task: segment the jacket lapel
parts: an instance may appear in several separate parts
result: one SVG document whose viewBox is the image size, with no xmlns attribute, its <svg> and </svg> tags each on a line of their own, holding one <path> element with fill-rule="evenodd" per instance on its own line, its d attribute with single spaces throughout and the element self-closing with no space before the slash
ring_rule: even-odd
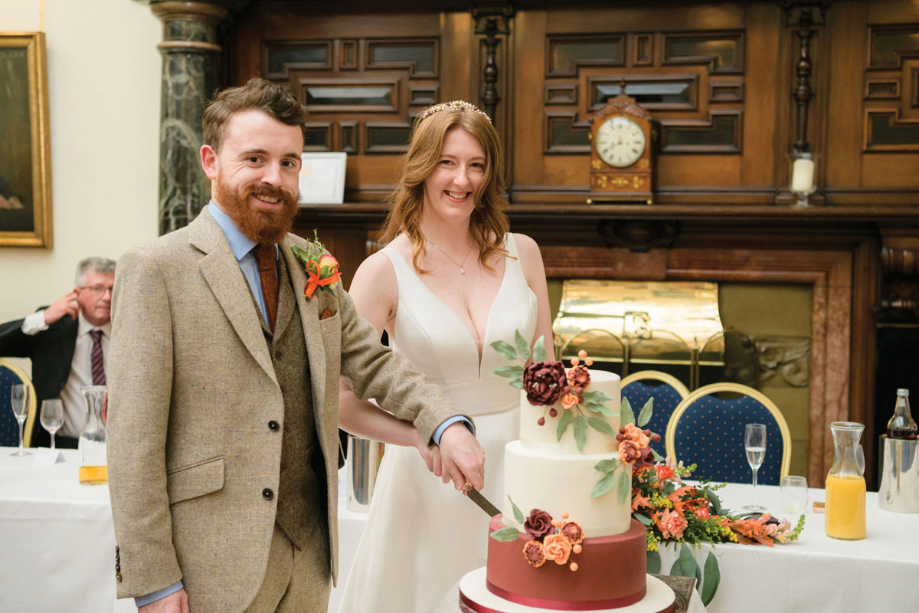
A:
<svg viewBox="0 0 919 613">
<path fill-rule="evenodd" d="M 291 247 L 293 243 L 289 234 L 280 244 L 281 251 L 286 263 L 302 324 L 310 368 L 314 411 L 317 416 L 317 425 L 322 421 L 318 417 L 324 408 L 326 376 L 325 351 L 319 327 L 319 292 L 314 293 L 312 300 L 307 300 L 303 292 L 307 281 L 303 266 L 293 254 Z"/>
<path fill-rule="evenodd" d="M 244 345 L 259 365 L 277 385 L 276 377 L 259 319 L 259 315 L 253 304 L 247 282 L 223 232 L 205 208 L 189 226 L 190 236 L 189 243 L 206 255 L 197 263 L 200 271 L 234 329 Z"/>
</svg>

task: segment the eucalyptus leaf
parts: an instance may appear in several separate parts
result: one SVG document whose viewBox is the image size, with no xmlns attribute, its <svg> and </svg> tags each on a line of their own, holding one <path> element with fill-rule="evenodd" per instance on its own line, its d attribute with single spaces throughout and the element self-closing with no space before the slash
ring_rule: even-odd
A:
<svg viewBox="0 0 919 613">
<path fill-rule="evenodd" d="M 560 441 L 566 430 L 573 420 L 573 412 L 569 409 L 565 409 L 559 421 L 557 428 L 557 440 Z"/>
<path fill-rule="evenodd" d="M 601 472 L 608 473 L 613 471 L 619 466 L 620 462 L 618 459 L 613 458 L 599 461 L 594 467 L 597 470 Z"/>
<path fill-rule="evenodd" d="M 519 330 L 515 330 L 515 343 L 518 356 L 524 361 L 528 360 L 531 355 L 530 346 L 526 339 L 520 334 Z"/>
<path fill-rule="evenodd" d="M 585 406 L 589 411 L 599 413 L 605 416 L 609 417 L 613 417 L 618 415 L 603 405 L 596 403 L 585 403 L 584 407 Z"/>
<path fill-rule="evenodd" d="M 704 579 L 700 593 L 704 605 L 708 605 L 712 600 L 717 592 L 720 582 L 720 571 L 717 559 L 713 553 L 709 551 L 704 567 Z"/>
<path fill-rule="evenodd" d="M 620 412 L 620 423 L 623 427 L 629 424 L 635 424 L 635 419 L 634 414 L 628 399 L 629 398 L 623 397 L 621 401 Z"/>
<path fill-rule="evenodd" d="M 499 340 L 490 344 L 490 346 L 504 358 L 510 360 L 517 360 L 517 353 L 515 348 L 505 341 Z"/>
<path fill-rule="evenodd" d="M 586 441 L 588 424 L 587 418 L 579 414 L 574 420 L 574 435 L 578 450 L 582 452 Z"/>
<path fill-rule="evenodd" d="M 533 349 L 533 360 L 536 362 L 546 361 L 548 357 L 544 342 L 544 337 L 540 336 L 536 342 Z"/>
<path fill-rule="evenodd" d="M 652 574 L 659 574 L 660 572 L 662 563 L 659 551 L 655 550 L 656 551 L 648 551 L 646 556 L 647 562 L 646 564 L 647 568 L 647 573 Z"/>
<path fill-rule="evenodd" d="M 512 506 L 514 517 L 516 521 L 520 524 L 524 523 L 525 519 L 523 514 L 518 507 L 511 498 L 509 495 L 508 498 Z"/>
<path fill-rule="evenodd" d="M 500 542 L 512 542 L 518 539 L 519 531 L 515 528 L 511 527 L 507 527 L 491 533 L 490 537 Z"/>
<path fill-rule="evenodd" d="M 617 435 L 607 421 L 595 416 L 589 416 L 587 419 L 588 424 L 597 431 L 610 436 L 614 437 Z"/>
<path fill-rule="evenodd" d="M 619 483 L 618 500 L 619 504 L 625 504 L 631 493 L 631 484 L 630 471 L 622 471 L 619 476 Z"/>
<path fill-rule="evenodd" d="M 665 458 L 652 448 L 652 452 L 655 462 L 664 462 Z"/>
<path fill-rule="evenodd" d="M 618 480 L 618 477 L 613 471 L 606 474 L 596 483 L 591 492 L 591 498 L 597 498 L 609 492 L 616 484 Z"/>
<path fill-rule="evenodd" d="M 663 485 L 662 492 L 664 496 L 668 496 L 673 493 L 676 489 L 675 485 L 672 481 L 668 481 Z"/>
<path fill-rule="evenodd" d="M 635 424 L 639 427 L 644 427 L 650 420 L 652 416 L 653 410 L 653 402 L 654 398 L 652 396 L 645 404 L 642 409 L 639 415 L 638 420 Z"/>
<path fill-rule="evenodd" d="M 519 376 L 522 378 L 523 368 L 518 365 L 506 365 L 494 369 L 494 373 L 502 377 L 511 378 L 515 378 Z"/>
<path fill-rule="evenodd" d="M 634 513 L 633 517 L 645 526 L 649 526 L 653 524 L 654 520 L 644 515 L 639 513 Z"/>
<path fill-rule="evenodd" d="M 697 579 L 697 582 L 701 582 L 701 570 L 696 562 L 691 549 L 685 542 L 682 547 L 678 558 L 673 565 L 669 574 L 676 576 L 693 577 Z"/>
<path fill-rule="evenodd" d="M 509 380 L 509 385 L 518 389 L 523 389 L 523 380 L 522 376 Z"/>
<path fill-rule="evenodd" d="M 724 510 L 722 506 L 722 503 L 719 497 L 715 492 L 705 488 L 701 491 L 708 499 L 712 506 L 712 514 L 717 515 L 724 515 Z"/>
<path fill-rule="evenodd" d="M 583 395 L 585 402 L 592 403 L 602 404 L 613 400 L 613 398 L 601 391 L 597 390 L 591 391 L 585 391 Z"/>
</svg>

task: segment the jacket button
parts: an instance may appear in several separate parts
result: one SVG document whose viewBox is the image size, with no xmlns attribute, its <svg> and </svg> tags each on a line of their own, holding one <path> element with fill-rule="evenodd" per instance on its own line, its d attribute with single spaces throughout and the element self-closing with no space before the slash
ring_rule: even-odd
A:
<svg viewBox="0 0 919 613">
<path fill-rule="evenodd" d="M 283 357 L 283 352 L 279 350 L 275 352 L 275 358 L 279 360 L 281 360 Z"/>
<path fill-rule="evenodd" d="M 262 490 L 262 495 L 265 500 L 270 500 L 272 499 L 274 494 L 272 490 L 268 488 L 266 488 Z"/>
<path fill-rule="evenodd" d="M 275 432 L 279 430 L 279 424 L 276 420 L 271 420 L 268 422 L 268 426 L 271 431 Z"/>
</svg>

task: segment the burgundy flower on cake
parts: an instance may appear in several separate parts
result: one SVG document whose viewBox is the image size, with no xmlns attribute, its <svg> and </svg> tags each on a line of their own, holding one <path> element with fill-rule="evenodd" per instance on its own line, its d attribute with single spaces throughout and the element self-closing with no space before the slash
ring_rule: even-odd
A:
<svg viewBox="0 0 919 613">
<path fill-rule="evenodd" d="M 541 566 L 546 560 L 543 544 L 536 540 L 530 540 L 525 544 L 523 552 L 526 559 L 529 564 L 537 568 Z"/>
<path fill-rule="evenodd" d="M 622 462 L 628 464 L 632 464 L 638 460 L 641 456 L 641 451 L 632 440 L 623 440 L 619 446 L 619 454 Z"/>
<path fill-rule="evenodd" d="M 524 527 L 527 533 L 535 540 L 543 539 L 553 528 L 551 515 L 545 511 L 537 509 L 533 509 L 524 523 Z"/>
<path fill-rule="evenodd" d="M 523 374 L 523 388 L 526 392 L 528 401 L 533 405 L 542 405 L 546 406 L 554 404 L 566 390 L 567 380 L 563 363 L 544 361 L 532 363 L 525 368 Z"/>
<path fill-rule="evenodd" d="M 584 394 L 584 389 L 590 384 L 590 375 L 587 366 L 577 365 L 568 370 L 568 380 L 575 394 L 579 396 Z"/>
<path fill-rule="evenodd" d="M 561 534 L 550 534 L 545 537 L 543 542 L 544 554 L 546 558 L 553 561 L 559 565 L 563 565 L 567 563 L 572 549 L 571 543 L 565 535 Z"/>
<path fill-rule="evenodd" d="M 582 543 L 584 538 L 584 533 L 583 529 L 579 523 L 572 521 L 565 521 L 560 528 L 560 533 L 566 537 L 573 546 Z"/>
</svg>

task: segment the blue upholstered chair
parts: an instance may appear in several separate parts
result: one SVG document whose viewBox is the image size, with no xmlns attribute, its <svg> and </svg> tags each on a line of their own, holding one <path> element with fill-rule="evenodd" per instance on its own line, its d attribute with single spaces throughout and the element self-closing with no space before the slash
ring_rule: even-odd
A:
<svg viewBox="0 0 919 613">
<path fill-rule="evenodd" d="M 744 451 L 744 431 L 746 423 L 764 423 L 767 430 L 767 447 L 765 459 L 758 472 L 758 483 L 778 485 L 781 477 L 788 474 L 791 454 L 791 437 L 786 421 L 774 403 L 759 391 L 736 383 L 717 383 L 697 389 L 682 401 L 670 418 L 665 437 L 667 454 L 687 465 L 694 463 L 698 465 L 693 476 L 700 479 L 707 478 L 717 481 L 752 483 L 752 474 Z M 726 401 L 714 395 L 723 392 L 740 396 Z"/>
<path fill-rule="evenodd" d="M 26 384 L 31 388 L 28 412 L 23 432 L 24 446 L 28 447 L 30 443 L 32 430 L 36 416 L 37 401 L 34 388 L 28 376 L 18 367 L 7 360 L 0 358 L 0 446 L 17 447 L 19 443 L 19 437 L 18 424 L 11 406 L 11 389 L 14 384 Z"/>
<path fill-rule="evenodd" d="M 651 397 L 654 397 L 652 419 L 642 428 L 649 429 L 653 432 L 661 435 L 661 442 L 651 443 L 651 447 L 662 456 L 666 456 L 664 437 L 670 417 L 681 401 L 689 395 L 689 389 L 675 377 L 667 373 L 653 370 L 646 370 L 631 374 L 621 380 L 621 392 L 623 397 L 628 399 L 637 419 L 638 413 Z"/>
</svg>

